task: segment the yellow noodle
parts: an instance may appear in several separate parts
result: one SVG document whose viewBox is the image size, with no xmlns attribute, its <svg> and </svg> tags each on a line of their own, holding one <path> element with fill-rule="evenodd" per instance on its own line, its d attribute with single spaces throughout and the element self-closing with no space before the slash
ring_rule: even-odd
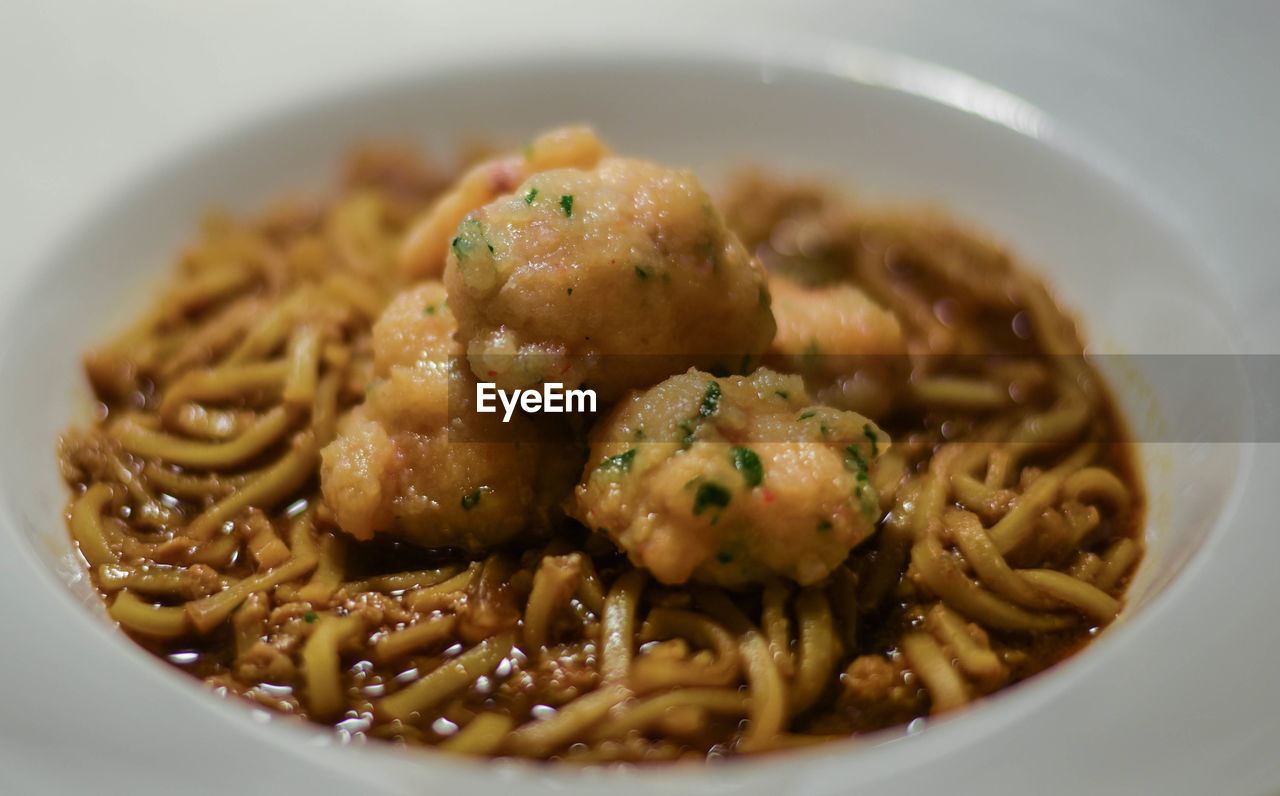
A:
<svg viewBox="0 0 1280 796">
<path fill-rule="evenodd" d="M 939 603 L 930 608 L 925 617 L 925 625 L 941 643 L 950 649 L 958 665 L 967 675 L 993 684 L 1005 678 L 1007 673 L 999 657 L 987 646 L 981 646 L 969 633 L 962 618 L 943 604 Z"/>
<path fill-rule="evenodd" d="M 195 500 L 211 497 L 215 499 L 223 497 L 241 486 L 246 479 L 244 475 L 227 475 L 219 474 L 197 475 L 177 470 L 173 470 L 158 462 L 152 461 L 147 464 L 144 470 L 144 477 L 154 485 L 158 491 L 180 498 Z"/>
<path fill-rule="evenodd" d="M 312 409 L 311 424 L 316 438 L 317 446 L 322 448 L 335 438 L 338 419 L 338 400 L 341 387 L 343 374 L 341 370 L 335 369 L 327 372 L 320 378 L 315 391 L 315 398 Z"/>
<path fill-rule="evenodd" d="M 935 714 L 964 705 L 970 700 L 969 688 L 932 637 L 922 632 L 911 632 L 901 637 L 900 646 L 909 666 L 920 679 L 929 693 L 931 705 L 930 713 Z"/>
<path fill-rule="evenodd" d="M 434 584 L 415 589 L 406 594 L 404 600 L 406 606 L 418 611 L 429 611 L 439 609 L 454 599 L 463 595 L 470 588 L 482 569 L 482 562 L 472 562 L 467 569 L 456 575 Z"/>
<path fill-rule="evenodd" d="M 469 685 L 478 677 L 489 674 L 510 652 L 514 639 L 511 633 L 503 633 L 486 639 L 454 658 L 443 663 L 437 668 L 420 679 L 389 696 L 375 702 L 376 711 L 384 717 L 409 722 L 416 715 L 421 715 Z"/>
<path fill-rule="evenodd" d="M 286 358 L 288 367 L 281 396 L 286 405 L 303 406 L 310 405 L 314 398 L 317 386 L 323 336 L 323 332 L 318 326 L 309 324 L 299 328 L 292 336 Z"/>
<path fill-rule="evenodd" d="M 70 515 L 69 526 L 72 535 L 86 561 L 92 566 L 96 566 L 115 563 L 119 557 L 117 552 L 108 544 L 103 526 L 102 512 L 105 507 L 115 497 L 111 486 L 102 482 L 93 483 L 73 504 Z"/>
<path fill-rule="evenodd" d="M 1103 567 L 1103 561 L 1096 553 L 1086 552 L 1079 555 L 1066 571 L 1071 576 L 1087 582 L 1094 582 L 1097 574 Z"/>
<path fill-rule="evenodd" d="M 186 534 L 194 539 L 205 540 L 211 537 L 223 523 L 232 519 L 242 511 L 252 506 L 264 508 L 277 504 L 305 483 L 313 474 L 318 452 L 312 434 L 305 433 L 296 437 L 288 453 L 250 479 L 238 490 L 214 504 L 193 520 L 186 529 Z"/>
<path fill-rule="evenodd" d="M 260 570 L 270 569 L 284 563 L 291 555 L 289 549 L 277 534 L 270 520 L 261 512 L 251 510 L 246 525 L 249 531 L 245 546 Z"/>
<path fill-rule="evenodd" d="M 375 640 L 372 649 L 374 659 L 384 663 L 396 659 L 416 650 L 431 646 L 449 637 L 457 625 L 457 617 L 452 615 L 438 615 L 421 620 L 402 629 L 385 634 Z"/>
<path fill-rule="evenodd" d="M 1062 490 L 1066 497 L 1086 502 L 1093 500 L 1107 501 L 1117 513 L 1124 514 L 1128 512 L 1130 497 L 1128 488 L 1114 472 L 1100 467 L 1088 467 L 1073 473 L 1064 480 Z"/>
<path fill-rule="evenodd" d="M 166 382 L 182 372 L 201 365 L 221 355 L 240 338 L 253 319 L 261 314 L 266 305 L 265 299 L 258 296 L 245 296 L 236 299 L 218 311 L 214 317 L 193 329 L 191 333 L 175 351 L 162 363 L 159 373 Z"/>
<path fill-rule="evenodd" d="M 829 683 L 834 672 L 841 651 L 837 640 L 834 620 L 830 606 L 824 593 L 815 587 L 807 587 L 797 595 L 795 606 L 799 628 L 799 651 L 796 673 L 788 694 L 788 707 L 792 714 L 798 714 L 812 707 Z"/>
<path fill-rule="evenodd" d="M 254 413 L 241 410 L 210 409 L 200 404 L 187 403 L 179 406 L 173 417 L 167 421 L 170 428 L 186 436 L 196 437 L 209 440 L 226 440 L 242 434 L 251 420 L 257 417 Z"/>
<path fill-rule="evenodd" d="M 256 592 L 249 595 L 239 609 L 234 612 L 231 618 L 234 639 L 236 659 L 241 659 L 257 644 L 263 640 L 269 615 L 269 601 L 265 592 Z"/>
<path fill-rule="evenodd" d="M 266 572 L 243 579 L 214 594 L 186 604 L 185 609 L 198 633 L 207 633 L 222 623 L 250 593 L 269 589 L 304 576 L 316 566 L 318 557 L 314 554 L 299 554 L 295 549 L 295 557 L 284 564 Z"/>
<path fill-rule="evenodd" d="M 604 721 L 590 733 L 590 739 L 595 742 L 622 737 L 633 731 L 642 731 L 660 723 L 666 714 L 673 709 L 692 706 L 706 712 L 723 715 L 745 715 L 748 710 L 748 698 L 745 692 L 739 689 L 717 688 L 680 688 L 634 702 Z"/>
<path fill-rule="evenodd" d="M 111 432 L 126 450 L 137 455 L 155 457 L 180 466 L 204 469 L 229 469 L 243 464 L 281 438 L 297 420 L 297 414 L 287 407 L 281 406 L 270 410 L 238 437 L 224 442 L 209 442 L 188 440 L 151 430 L 128 417 L 110 427 Z"/>
<path fill-rule="evenodd" d="M 787 712 L 786 694 L 782 677 L 773 661 L 767 642 L 758 630 L 750 629 L 740 638 L 739 651 L 746 671 L 750 692 L 747 728 L 742 736 L 741 747 L 744 752 L 761 751 L 772 747 L 778 734 L 783 730 Z"/>
<path fill-rule="evenodd" d="M 301 672 L 306 688 L 307 701 L 311 714 L 321 718 L 331 718 L 340 714 L 345 707 L 346 701 L 343 687 L 339 647 L 344 643 L 360 634 L 363 629 L 363 621 L 357 613 L 343 617 L 331 614 L 322 614 L 318 619 L 301 652 Z"/>
<path fill-rule="evenodd" d="M 1015 603 L 1031 609 L 1046 609 L 1055 607 L 1056 603 L 1048 598 L 1040 591 L 1026 583 L 1008 564 L 996 548 L 976 517 L 968 512 L 952 511 L 944 515 L 944 523 L 958 550 L 962 553 L 982 585 L 993 592 Z"/>
<path fill-rule="evenodd" d="M 370 320 L 376 319 L 387 303 L 384 295 L 365 280 L 360 279 L 351 274 L 339 272 L 328 276 L 322 284 L 322 289 L 332 298 L 347 304 Z"/>
<path fill-rule="evenodd" d="M 619 577 L 606 597 L 603 619 L 601 675 L 607 682 L 625 682 L 634 652 L 637 606 L 646 581 L 644 570 L 634 569 Z"/>
<path fill-rule="evenodd" d="M 1023 569 L 1018 571 L 1019 576 L 1032 585 L 1055 598 L 1070 605 L 1089 617 L 1104 622 L 1111 621 L 1120 611 L 1120 602 L 1093 585 L 1077 579 L 1066 573 L 1047 569 Z"/>
<path fill-rule="evenodd" d="M 1054 614 L 1034 613 L 1008 602 L 984 589 L 965 576 L 958 566 L 944 551 L 936 539 L 926 538 L 912 546 L 911 560 L 930 589 L 952 607 L 974 620 L 1001 630 L 1024 631 L 1047 631 L 1061 629 L 1074 623 L 1071 617 Z"/>
<path fill-rule="evenodd" d="M 523 637 L 526 651 L 536 650 L 547 645 L 553 621 L 562 609 L 568 608 L 569 601 L 581 584 L 581 553 L 562 556 L 544 555 L 533 577 L 532 587 L 524 613 L 523 626 Z"/>
<path fill-rule="evenodd" d="M 298 598 L 311 603 L 327 603 L 342 583 L 345 569 L 345 537 L 335 533 L 325 533 L 319 538 L 318 561 L 311 578 L 298 592 Z"/>
<path fill-rule="evenodd" d="M 546 718 L 535 719 L 515 729 L 508 737 L 506 747 L 516 754 L 538 757 L 544 757 L 578 737 L 586 735 L 588 730 L 603 719 L 615 707 L 630 697 L 630 692 L 624 687 L 616 683 L 605 683 L 595 690 L 568 703 Z"/>
<path fill-rule="evenodd" d="M 944 406 L 969 411 L 988 411 L 1003 408 L 1012 402 L 1007 390 L 1000 384 L 984 380 L 959 377 L 935 377 L 914 380 L 910 385 L 910 396 L 919 403 L 931 406 Z"/>
<path fill-rule="evenodd" d="M 354 592 L 371 591 L 390 592 L 434 586 L 453 578 L 463 571 L 461 566 L 452 564 L 437 569 L 419 570 L 377 576 L 354 581 L 348 581 L 345 585 L 348 590 Z M 464 589 L 467 584 L 463 583 L 458 589 Z"/>
<path fill-rule="evenodd" d="M 1034 481 L 1015 501 L 1011 509 L 988 532 L 989 537 L 997 550 L 1003 555 L 1014 549 L 1028 538 L 1035 528 L 1035 521 L 1043 511 L 1057 499 L 1062 481 L 1061 476 L 1051 473 L 1044 473 Z"/>
<path fill-rule="evenodd" d="M 156 638 L 175 638 L 186 634 L 188 625 L 187 616 L 182 607 L 164 607 L 145 602 L 132 592 L 126 589 L 119 592 L 107 612 L 116 621 L 133 632 Z"/>
<path fill-rule="evenodd" d="M 637 693 L 646 693 L 674 686 L 703 686 L 728 685 L 737 681 L 740 665 L 736 642 L 731 634 L 719 624 L 696 613 L 682 610 L 657 608 L 650 611 L 640 638 L 677 638 L 688 639 L 704 649 L 715 653 L 712 661 L 700 660 L 705 655 L 699 655 L 693 660 L 657 660 L 648 654 L 633 660 L 627 683 Z"/>
<path fill-rule="evenodd" d="M 189 600 L 199 598 L 217 590 L 221 587 L 222 579 L 213 569 L 199 565 L 192 568 L 186 568 L 147 563 L 136 566 L 122 566 L 114 564 L 104 564 L 97 567 L 98 583 L 104 591 L 114 592 L 126 588 L 135 593 L 176 596 Z"/>
<path fill-rule="evenodd" d="M 440 743 L 440 748 L 453 753 L 480 756 L 496 754 L 505 742 L 508 734 L 515 725 L 514 719 L 507 715 L 496 713 L 482 713 L 477 715 L 455 735 Z"/>
<path fill-rule="evenodd" d="M 157 413 L 167 423 L 171 423 L 182 406 L 193 401 L 226 401 L 245 398 L 250 395 L 261 394 L 269 398 L 282 392 L 289 365 L 288 360 L 276 360 L 265 362 L 256 362 L 242 365 L 222 366 L 215 369 L 188 371 L 166 389 Z"/>
<path fill-rule="evenodd" d="M 1133 565 L 1140 554 L 1140 546 L 1131 539 L 1125 538 L 1117 541 L 1102 556 L 1103 567 L 1094 580 L 1094 585 L 1104 592 L 1111 592 Z"/>
<path fill-rule="evenodd" d="M 766 584 L 762 596 L 763 600 L 761 626 L 767 639 L 776 665 L 785 678 L 792 676 L 795 670 L 795 664 L 791 650 L 792 635 L 787 610 L 787 605 L 790 595 L 790 589 L 782 582 L 775 579 Z"/>
<path fill-rule="evenodd" d="M 589 610 L 598 615 L 602 615 L 605 603 L 605 591 L 600 579 L 589 557 L 583 556 L 581 560 L 581 582 L 577 591 L 577 596 Z"/>
</svg>

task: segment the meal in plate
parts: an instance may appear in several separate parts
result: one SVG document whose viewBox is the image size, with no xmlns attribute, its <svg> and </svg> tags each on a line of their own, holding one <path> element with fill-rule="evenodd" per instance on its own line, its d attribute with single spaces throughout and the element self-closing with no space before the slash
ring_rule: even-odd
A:
<svg viewBox="0 0 1280 796">
<path fill-rule="evenodd" d="M 59 439 L 70 532 L 113 619 L 137 643 L 220 692 L 332 727 L 346 740 L 380 739 L 471 754 L 579 761 L 707 759 L 771 751 L 857 736 L 961 708 L 1070 656 L 1116 617 L 1142 551 L 1144 496 L 1123 423 L 1070 318 L 1040 279 L 1000 248 L 934 212 L 872 209 L 823 184 L 744 170 L 713 196 L 690 171 L 615 154 L 587 127 L 544 132 L 515 153 L 481 156 L 453 175 L 393 147 L 355 151 L 331 199 L 281 202 L 250 221 L 210 214 L 152 306 L 125 332 L 84 357 L 98 413 Z"/>
</svg>

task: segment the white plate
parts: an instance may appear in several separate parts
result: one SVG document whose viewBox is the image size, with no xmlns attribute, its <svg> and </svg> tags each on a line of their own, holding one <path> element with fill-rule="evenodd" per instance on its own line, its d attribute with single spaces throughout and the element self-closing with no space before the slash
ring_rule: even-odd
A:
<svg viewBox="0 0 1280 796">
<path fill-rule="evenodd" d="M 0 564 L 0 594 L 7 599 L 9 634 L 37 665 L 5 664 L 13 713 L 26 719 L 0 731 L 19 782 L 70 785 L 102 782 L 157 791 L 192 779 L 207 787 L 276 783 L 334 792 L 355 787 L 410 790 L 422 784 L 490 789 L 497 781 L 542 790 L 600 786 L 640 793 L 668 783 L 714 790 L 731 785 L 763 793 L 798 787 L 839 792 L 860 784 L 905 792 L 941 782 L 975 792 L 1007 775 L 1061 791 L 1140 784 L 1146 789 L 1189 789 L 1234 773 L 1239 787 L 1278 782 L 1273 767 L 1247 757 L 1275 694 L 1244 700 L 1214 673 L 1258 671 L 1238 664 L 1243 636 L 1258 654 L 1279 652 L 1265 603 L 1239 603 L 1239 582 L 1269 574 L 1265 561 L 1243 555 L 1226 568 L 1210 555 L 1259 542 L 1258 526 L 1225 521 L 1256 472 L 1251 447 L 1233 444 L 1166 446 L 1146 452 L 1153 506 L 1150 551 L 1124 621 L 1075 659 L 970 711 L 915 732 L 708 770 L 580 773 L 514 764 L 479 766 L 389 750 L 334 747 L 327 735 L 215 698 L 108 629 L 68 553 L 51 440 L 75 413 L 79 352 L 139 306 L 131 292 L 163 272 L 200 210 L 212 202 L 248 210 L 284 190 L 321 187 L 348 142 L 368 134 L 409 134 L 442 148 L 476 131 L 514 141 L 563 120 L 592 120 L 618 149 L 694 166 L 710 177 L 732 162 L 755 160 L 851 182 L 869 196 L 939 202 L 1011 243 L 1024 259 L 1046 272 L 1103 348 L 1133 352 L 1225 352 L 1250 333 L 1214 278 L 1222 262 L 1197 255 L 1196 232 L 1171 225 L 1167 197 L 1153 196 L 1034 108 L 956 73 L 849 46 L 782 48 L 765 58 L 733 49 L 668 47 L 657 57 L 651 45 L 564 54 L 534 46 L 370 81 L 359 91 L 316 92 L 308 102 L 246 119 L 111 188 L 109 203 L 67 229 L 0 322 L 0 417 L 22 419 L 0 425 L 0 534 L 15 553 Z M 1158 435 L 1158 425 L 1216 418 L 1216 440 L 1250 440 L 1253 407 L 1245 384 L 1231 381 L 1202 391 L 1152 395 L 1141 372 L 1121 390 L 1143 432 Z M 1193 742 L 1201 761 L 1157 763 Z M 1137 410 L 1142 399 L 1155 400 L 1158 417 Z M 54 767 L 65 753 L 86 764 Z M 1243 623 L 1235 635 L 1220 617 Z"/>
</svg>

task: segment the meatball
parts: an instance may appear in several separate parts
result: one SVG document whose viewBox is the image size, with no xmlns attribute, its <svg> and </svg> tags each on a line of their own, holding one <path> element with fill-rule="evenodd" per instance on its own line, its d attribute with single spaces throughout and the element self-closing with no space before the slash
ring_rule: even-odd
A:
<svg viewBox="0 0 1280 796">
<path fill-rule="evenodd" d="M 766 360 L 771 367 L 803 375 L 808 386 L 822 403 L 878 417 L 885 415 L 910 373 L 905 340 L 898 317 L 850 283 L 834 283 L 810 289 L 782 277 L 770 277 L 773 310 L 777 323 L 777 332 Z"/>
<path fill-rule="evenodd" d="M 734 588 L 780 576 L 808 585 L 821 579 L 844 560 L 851 549 L 872 533 L 880 515 L 870 469 L 889 443 L 888 436 L 867 418 L 852 412 L 813 405 L 799 376 L 782 375 L 762 367 L 749 377 L 715 377 L 695 369 L 625 398 L 593 430 L 590 456 L 575 494 L 572 514 L 588 527 L 607 534 L 631 559 L 666 584 L 678 584 L 691 579 Z"/>
<path fill-rule="evenodd" d="M 565 127 L 552 130 L 533 139 L 521 153 L 485 161 L 466 172 L 409 230 L 399 252 L 398 265 L 402 277 L 407 281 L 439 278 L 443 272 L 448 245 L 459 223 L 468 212 L 513 189 L 531 175 L 548 169 L 565 167 L 590 168 L 609 151 L 588 127 Z"/>
<path fill-rule="evenodd" d="M 341 529 L 359 539 L 370 539 L 375 532 L 395 533 L 428 547 L 454 546 L 478 553 L 522 534 L 542 532 L 563 514 L 557 503 L 571 488 L 582 458 L 574 447 L 547 442 L 547 425 L 519 415 L 504 424 L 497 415 L 474 412 L 475 381 L 458 352 L 452 337 L 455 324 L 446 305 L 444 287 L 435 281 L 402 292 L 384 312 L 372 330 L 377 377 L 364 403 L 343 419 L 337 438 L 322 451 L 321 484 L 325 499 Z"/>
<path fill-rule="evenodd" d="M 627 389 L 648 386 L 692 366 L 723 373 L 747 372 L 766 350 L 776 331 L 764 271 L 729 230 L 692 174 L 643 161 L 609 157 L 592 169 L 556 169 L 533 175 L 515 191 L 469 213 L 460 224 L 449 250 L 445 279 L 471 366 L 477 377 L 509 390 L 528 388 L 546 380 L 595 389 L 604 403 L 620 397 Z"/>
</svg>

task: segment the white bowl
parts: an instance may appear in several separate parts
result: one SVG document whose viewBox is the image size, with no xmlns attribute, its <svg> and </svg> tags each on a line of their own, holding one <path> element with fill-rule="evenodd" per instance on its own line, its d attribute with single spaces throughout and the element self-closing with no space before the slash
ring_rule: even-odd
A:
<svg viewBox="0 0 1280 796">
<path fill-rule="evenodd" d="M 1126 359 L 1112 383 L 1140 439 L 1165 441 L 1142 449 L 1150 506 L 1147 553 L 1121 621 L 1073 659 L 950 718 L 795 754 L 702 768 L 629 772 L 459 762 L 427 752 L 335 746 L 330 735 L 217 696 L 156 660 L 113 630 L 71 552 L 62 516 L 66 493 L 55 466 L 54 438 L 71 423 L 85 418 L 86 396 L 79 355 L 141 310 L 203 210 L 212 204 L 248 212 L 281 193 L 324 190 L 345 148 L 366 137 L 408 136 L 443 154 L 472 134 L 513 143 L 563 121 L 591 121 L 617 150 L 694 167 L 711 183 L 726 167 L 750 161 L 844 183 L 868 198 L 940 205 L 1009 244 L 1022 260 L 1045 274 L 1099 351 L 1145 353 L 1231 352 L 1235 331 L 1204 265 L 1147 203 L 1075 150 L 1048 119 L 1010 96 L 945 70 L 873 52 L 843 50 L 808 58 L 765 62 L 711 52 L 653 55 L 621 51 L 531 58 L 525 53 L 326 97 L 222 133 L 123 187 L 95 216 L 67 230 L 66 242 L 23 288 L 0 325 L 0 417 L 19 419 L 0 426 L 0 535 L 42 578 L 33 620 L 57 624 L 52 643 L 69 662 L 56 676 L 80 678 L 95 707 L 113 711 L 121 737 L 143 737 L 160 749 L 150 783 L 178 776 L 201 743 L 243 763 L 234 776 L 337 791 L 353 784 L 398 789 L 420 783 L 489 789 L 499 781 L 547 791 L 601 786 L 636 793 L 667 784 L 716 790 L 731 786 L 776 793 L 803 787 L 829 791 L 888 781 L 973 745 L 1000 727 L 1037 720 L 1037 709 L 1059 710 L 1115 660 L 1142 653 L 1128 643 L 1130 623 L 1158 619 L 1170 591 L 1195 575 L 1194 561 L 1248 473 L 1248 447 L 1231 443 L 1250 439 L 1253 408 L 1238 373 L 1214 390 L 1158 391 L 1160 360 Z M 1202 443 L 1174 443 L 1167 430 L 1197 417 L 1218 417 L 1222 424 Z M 53 671 L 31 675 L 55 689 Z"/>
</svg>

